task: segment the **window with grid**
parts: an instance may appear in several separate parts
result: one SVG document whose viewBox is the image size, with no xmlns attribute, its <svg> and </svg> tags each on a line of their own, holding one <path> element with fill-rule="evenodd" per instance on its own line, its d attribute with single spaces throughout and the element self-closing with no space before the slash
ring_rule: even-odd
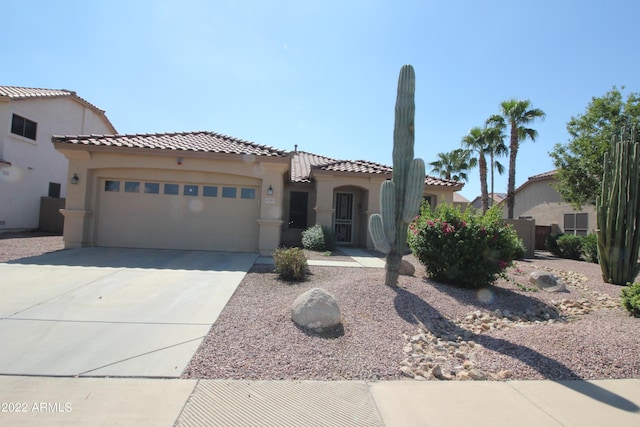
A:
<svg viewBox="0 0 640 427">
<path fill-rule="evenodd" d="M 564 214 L 564 234 L 570 234 L 584 236 L 588 234 L 588 213 L 571 213 L 569 214 Z"/>
<path fill-rule="evenodd" d="M 15 114 L 13 114 L 12 121 L 11 129 L 11 133 L 22 136 L 29 139 L 36 140 L 37 123 L 35 122 Z"/>
</svg>

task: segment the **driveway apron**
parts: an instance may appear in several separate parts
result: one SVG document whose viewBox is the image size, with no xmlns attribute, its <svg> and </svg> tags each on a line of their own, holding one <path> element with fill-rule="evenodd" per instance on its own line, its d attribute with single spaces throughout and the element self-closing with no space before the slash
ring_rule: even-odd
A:
<svg viewBox="0 0 640 427">
<path fill-rule="evenodd" d="M 0 374 L 10 375 L 179 377 L 233 293 L 256 259 L 258 254 L 165 250 L 105 248 L 82 248 L 62 251 L 0 264 L 0 341 L 3 349 L 0 353 Z"/>
</svg>

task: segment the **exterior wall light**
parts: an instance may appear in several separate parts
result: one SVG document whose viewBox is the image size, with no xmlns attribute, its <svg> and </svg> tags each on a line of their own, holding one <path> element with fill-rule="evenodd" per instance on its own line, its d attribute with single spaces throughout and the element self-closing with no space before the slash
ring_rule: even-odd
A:
<svg viewBox="0 0 640 427">
<path fill-rule="evenodd" d="M 70 178 L 70 183 L 74 185 L 77 185 L 79 181 L 79 177 L 78 177 L 77 173 L 74 173 L 71 179 Z"/>
<path fill-rule="evenodd" d="M 273 189 L 271 185 L 270 185 L 268 189 L 267 190 L 267 194 L 269 195 L 273 195 Z"/>
</svg>

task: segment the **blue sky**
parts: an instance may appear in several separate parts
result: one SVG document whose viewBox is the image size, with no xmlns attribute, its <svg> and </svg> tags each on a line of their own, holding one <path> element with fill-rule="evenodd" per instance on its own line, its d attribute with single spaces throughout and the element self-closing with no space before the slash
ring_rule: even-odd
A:
<svg viewBox="0 0 640 427">
<path fill-rule="evenodd" d="M 516 185 L 522 184 L 530 176 L 554 169 L 548 154 L 555 144 L 567 142 L 566 122 L 584 111 L 593 96 L 603 96 L 612 86 L 626 86 L 624 93 L 640 92 L 639 18 L 640 2 L 633 0 L 588 1 L 541 0 L 536 2 L 476 0 L 463 1 L 345 0 L 303 1 L 179 0 L 41 1 L 3 2 L 0 36 L 4 46 L 0 70 L 0 85 L 71 89 L 104 110 L 120 133 L 209 130 L 288 150 L 295 148 L 340 159 L 363 159 L 391 165 L 394 102 L 398 73 L 402 64 L 412 64 L 416 71 L 416 155 L 431 163 L 439 153 L 457 149 L 464 134 L 498 111 L 500 102 L 510 98 L 528 99 L 547 114 L 546 120 L 532 125 L 540 133 L 537 142 L 525 141 L 518 154 Z M 480 193 L 478 170 L 474 168 L 461 194 L 471 200 Z M 507 173 L 496 178 L 496 192 L 506 192 Z"/>
</svg>

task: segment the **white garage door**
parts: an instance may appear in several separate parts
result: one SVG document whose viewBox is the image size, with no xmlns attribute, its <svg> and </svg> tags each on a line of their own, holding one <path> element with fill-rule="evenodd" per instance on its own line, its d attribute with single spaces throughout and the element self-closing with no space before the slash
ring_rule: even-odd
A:
<svg viewBox="0 0 640 427">
<path fill-rule="evenodd" d="M 120 247 L 178 249 L 254 252 L 258 250 L 259 186 L 205 183 L 167 182 L 109 178 L 98 181 L 98 202 L 96 218 L 96 242 L 97 246 Z"/>
</svg>

